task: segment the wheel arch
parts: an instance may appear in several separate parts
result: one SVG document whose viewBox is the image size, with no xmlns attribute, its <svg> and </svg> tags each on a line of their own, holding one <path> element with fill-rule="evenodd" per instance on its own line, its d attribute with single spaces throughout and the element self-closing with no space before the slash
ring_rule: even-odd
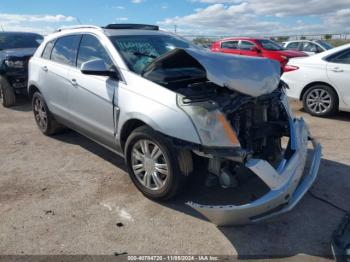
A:
<svg viewBox="0 0 350 262">
<path fill-rule="evenodd" d="M 150 126 L 143 121 L 139 119 L 133 118 L 135 119 L 130 119 L 126 122 L 124 124 L 121 129 L 120 136 L 120 144 L 123 151 L 124 151 L 127 139 L 134 130 L 142 126 Z"/>
<path fill-rule="evenodd" d="M 39 92 L 41 93 L 40 89 L 36 86 L 36 85 L 32 84 L 28 87 L 28 96 L 30 99 L 31 100 L 35 92 Z"/>
<path fill-rule="evenodd" d="M 303 99 L 303 97 L 308 90 L 313 87 L 319 85 L 324 85 L 329 87 L 336 93 L 338 100 L 338 105 L 339 107 L 340 97 L 338 91 L 331 85 L 328 83 L 320 81 L 318 81 L 310 83 L 304 87 L 300 95 L 300 96 L 299 100 L 302 101 Z"/>
</svg>

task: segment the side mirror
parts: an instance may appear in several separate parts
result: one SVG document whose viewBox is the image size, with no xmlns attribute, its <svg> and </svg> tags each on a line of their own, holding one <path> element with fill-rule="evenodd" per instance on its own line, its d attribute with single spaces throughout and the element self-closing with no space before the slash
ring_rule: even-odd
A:
<svg viewBox="0 0 350 262">
<path fill-rule="evenodd" d="M 83 74 L 89 75 L 106 76 L 110 77 L 114 79 L 119 79 L 119 75 L 117 71 L 112 69 L 108 69 L 106 65 L 103 60 L 99 59 L 95 59 L 95 60 L 88 61 L 82 64 L 80 69 Z"/>
</svg>

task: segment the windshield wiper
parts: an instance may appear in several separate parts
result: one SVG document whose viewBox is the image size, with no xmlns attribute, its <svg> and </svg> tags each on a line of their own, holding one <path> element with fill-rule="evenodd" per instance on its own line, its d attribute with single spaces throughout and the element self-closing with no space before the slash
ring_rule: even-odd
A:
<svg viewBox="0 0 350 262">
<path fill-rule="evenodd" d="M 133 52 L 134 55 L 139 56 L 143 56 L 148 57 L 154 59 L 158 58 L 157 57 L 157 56 L 145 53 L 139 52 Z"/>
</svg>

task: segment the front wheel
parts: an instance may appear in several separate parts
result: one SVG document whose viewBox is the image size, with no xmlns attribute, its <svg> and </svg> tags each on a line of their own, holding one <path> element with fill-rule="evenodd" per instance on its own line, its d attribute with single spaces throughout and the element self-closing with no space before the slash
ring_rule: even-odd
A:
<svg viewBox="0 0 350 262">
<path fill-rule="evenodd" d="M 334 114 L 338 111 L 338 97 L 334 90 L 330 87 L 325 85 L 319 85 L 311 88 L 305 93 L 303 97 L 303 101 L 304 109 L 310 114 L 314 116 L 321 117 L 325 117 L 330 116 Z"/>
<path fill-rule="evenodd" d="M 190 168 L 179 168 L 179 159 L 182 158 L 172 144 L 161 135 L 157 133 L 149 127 L 144 126 L 135 130 L 129 137 L 126 143 L 125 154 L 126 152 L 126 162 L 131 179 L 138 189 L 147 197 L 154 200 L 168 200 L 173 197 L 182 189 L 187 177 L 181 170 L 190 170 Z M 189 161 L 182 161 L 182 163 L 188 163 L 193 164 Z"/>
</svg>

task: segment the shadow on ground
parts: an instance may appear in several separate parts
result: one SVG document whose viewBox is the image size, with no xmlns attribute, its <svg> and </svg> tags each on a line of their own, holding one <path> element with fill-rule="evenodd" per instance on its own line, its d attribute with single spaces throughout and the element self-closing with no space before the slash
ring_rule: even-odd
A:
<svg viewBox="0 0 350 262">
<path fill-rule="evenodd" d="M 125 165 L 124 160 L 123 158 L 115 154 L 109 150 L 78 133 L 74 131 L 70 130 L 67 130 L 62 133 L 54 136 L 53 137 L 54 139 L 67 143 L 77 145 L 107 161 L 112 164 L 126 172 L 127 172 L 127 169 Z"/>
<path fill-rule="evenodd" d="M 337 114 L 331 117 L 330 118 L 330 119 L 335 120 L 347 122 L 350 122 L 350 112 L 338 112 Z"/>
<path fill-rule="evenodd" d="M 240 259 L 260 259 L 274 257 L 284 258 L 302 254 L 319 257 L 330 258 L 332 254 L 330 246 L 331 236 L 341 220 L 344 213 L 326 203 L 316 199 L 308 193 L 298 206 L 291 212 L 268 221 L 258 224 L 239 227 L 218 227 L 235 249 Z M 194 210 L 184 204 L 188 201 L 198 202 L 202 204 L 237 204 L 245 199 L 255 200 L 257 187 L 262 192 L 266 189 L 259 180 L 249 176 L 244 182 L 245 186 L 240 189 L 231 189 L 223 190 L 218 188 L 210 189 L 206 188 L 203 181 L 195 179 L 190 183 L 184 193 L 175 200 L 160 204 L 166 207 L 202 220 L 207 220 Z M 350 209 L 350 194 L 350 167 L 344 164 L 323 159 L 321 165 L 318 179 L 312 189 L 313 194 L 325 199 L 344 209 Z M 78 145 L 109 162 L 126 172 L 124 160 L 106 149 L 73 131 L 62 134 L 54 137 L 58 140 L 67 143 Z"/>
<path fill-rule="evenodd" d="M 9 108 L 9 110 L 21 112 L 28 112 L 32 110 L 31 104 L 28 97 L 22 96 L 17 96 L 16 99 L 16 104 L 13 106 Z"/>
<path fill-rule="evenodd" d="M 334 120 L 346 122 L 350 122 L 350 112 L 341 111 L 332 116 L 328 117 L 327 118 L 331 120 Z M 303 107 L 301 109 L 300 106 L 296 105 L 295 108 L 300 108 L 298 109 L 296 110 L 301 113 L 307 114 Z"/>
</svg>

